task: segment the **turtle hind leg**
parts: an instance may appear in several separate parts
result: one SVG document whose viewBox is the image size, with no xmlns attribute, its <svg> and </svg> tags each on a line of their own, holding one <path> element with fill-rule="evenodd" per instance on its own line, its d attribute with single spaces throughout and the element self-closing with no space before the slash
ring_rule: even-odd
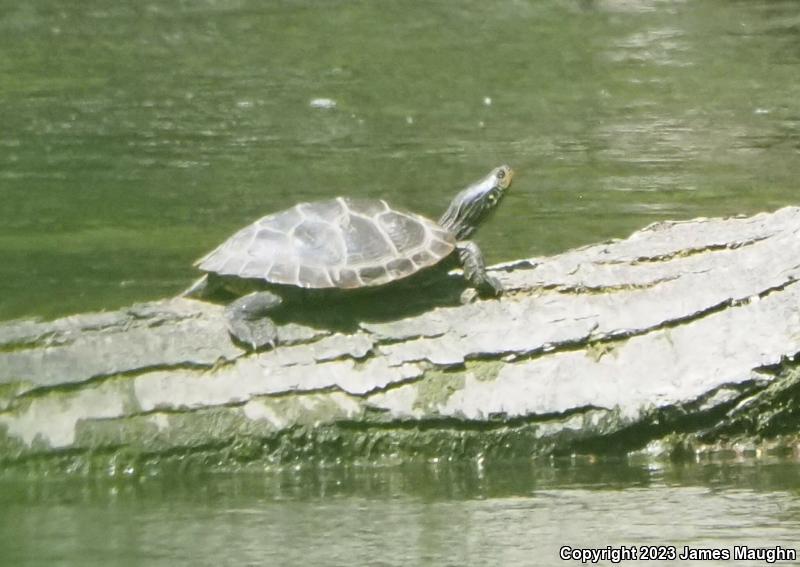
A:
<svg viewBox="0 0 800 567">
<path fill-rule="evenodd" d="M 254 351 L 262 350 L 268 346 L 274 348 L 277 343 L 277 328 L 274 323 L 266 314 L 282 303 L 281 297 L 269 291 L 259 291 L 241 297 L 232 302 L 225 308 L 228 330 L 234 341 Z"/>
<path fill-rule="evenodd" d="M 495 278 L 487 274 L 485 266 L 485 262 L 481 251 L 475 242 L 467 240 L 458 242 L 457 247 L 460 262 L 463 268 L 465 278 L 478 292 L 482 296 L 486 296 L 495 297 L 500 296 L 503 292 L 502 284 Z"/>
</svg>

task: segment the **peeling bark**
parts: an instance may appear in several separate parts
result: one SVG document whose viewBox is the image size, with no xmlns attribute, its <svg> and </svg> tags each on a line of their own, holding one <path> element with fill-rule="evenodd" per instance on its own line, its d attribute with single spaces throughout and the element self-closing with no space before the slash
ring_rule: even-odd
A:
<svg viewBox="0 0 800 567">
<path fill-rule="evenodd" d="M 420 314 L 379 322 L 363 321 L 352 334 L 290 322 L 279 327 L 280 347 L 271 351 L 248 355 L 228 339 L 221 306 L 177 297 L 113 312 L 78 315 L 50 322 L 22 321 L 0 324 L 0 463 L 7 467 L 52 463 L 72 469 L 125 461 L 135 467 L 177 459 L 221 466 L 313 459 L 368 459 L 424 457 L 535 456 L 578 452 L 623 453 L 640 449 L 722 447 L 752 447 L 766 437 L 784 447 L 795 447 L 800 423 L 800 384 L 792 363 L 800 348 L 800 237 L 800 208 L 787 208 L 750 217 L 657 223 L 624 239 L 576 249 L 556 256 L 509 262 L 489 270 L 509 290 L 502 298 L 459 306 L 437 306 Z"/>
</svg>

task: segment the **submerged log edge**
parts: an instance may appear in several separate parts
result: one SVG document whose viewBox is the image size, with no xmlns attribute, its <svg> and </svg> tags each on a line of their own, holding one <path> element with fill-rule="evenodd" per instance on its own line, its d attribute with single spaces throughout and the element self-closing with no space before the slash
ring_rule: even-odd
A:
<svg viewBox="0 0 800 567">
<path fill-rule="evenodd" d="M 134 470 L 170 465 L 223 469 L 297 462 L 382 462 L 414 459 L 525 458 L 582 454 L 687 457 L 730 451 L 737 454 L 798 453 L 800 425 L 800 374 L 794 362 L 800 350 L 800 208 L 789 207 L 756 216 L 655 223 L 624 239 L 584 247 L 553 256 L 509 262 L 490 268 L 509 291 L 500 299 L 435 309 L 392 322 L 363 323 L 357 333 L 343 334 L 290 323 L 279 328 L 281 346 L 271 351 L 248 355 L 229 340 L 220 306 L 180 297 L 142 304 L 118 311 L 77 315 L 49 322 L 17 321 L 0 324 L 0 469 Z"/>
</svg>

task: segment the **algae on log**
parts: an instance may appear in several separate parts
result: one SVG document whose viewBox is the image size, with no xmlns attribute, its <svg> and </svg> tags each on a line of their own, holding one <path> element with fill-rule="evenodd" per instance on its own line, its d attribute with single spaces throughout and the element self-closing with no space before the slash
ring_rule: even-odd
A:
<svg viewBox="0 0 800 567">
<path fill-rule="evenodd" d="M 623 453 L 679 440 L 672 448 L 769 439 L 785 439 L 784 447 L 795 446 L 800 423 L 800 381 L 792 363 L 800 348 L 800 234 L 800 208 L 787 208 L 750 217 L 657 223 L 621 240 L 585 247 L 554 256 L 513 262 L 491 268 L 508 290 L 502 299 L 436 307 L 401 319 L 362 323 L 353 333 L 288 323 L 279 327 L 281 346 L 271 351 L 248 355 L 229 340 L 220 306 L 177 297 L 114 312 L 78 315 L 51 322 L 23 321 L 0 324 L 0 464 L 4 468 L 58 465 L 72 469 L 99 466 L 140 467 L 175 462 L 221 467 L 314 460 L 492 457 L 523 457 L 580 453 Z"/>
</svg>

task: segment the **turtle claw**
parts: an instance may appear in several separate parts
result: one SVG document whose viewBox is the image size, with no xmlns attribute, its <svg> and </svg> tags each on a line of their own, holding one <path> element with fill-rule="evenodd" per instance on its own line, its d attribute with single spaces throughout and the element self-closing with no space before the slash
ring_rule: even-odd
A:
<svg viewBox="0 0 800 567">
<path fill-rule="evenodd" d="M 476 301 L 479 295 L 477 289 L 472 287 L 468 287 L 461 293 L 460 298 L 460 303 L 463 305 L 467 305 Z"/>
<path fill-rule="evenodd" d="M 487 294 L 497 297 L 501 296 L 504 290 L 503 286 L 497 278 L 487 275 L 486 280 L 486 288 Z"/>
<path fill-rule="evenodd" d="M 493 277 L 487 276 L 485 280 L 479 288 L 471 287 L 466 288 L 461 294 L 460 299 L 461 304 L 465 305 L 476 301 L 481 297 L 500 297 L 503 293 L 504 289 L 500 281 Z"/>
<path fill-rule="evenodd" d="M 227 306 L 225 310 L 229 332 L 234 341 L 252 351 L 264 350 L 268 347 L 275 348 L 277 341 L 277 326 L 266 315 L 270 310 L 281 304 L 281 297 L 267 291 L 250 293 L 238 299 Z"/>
<path fill-rule="evenodd" d="M 277 328 L 273 322 L 267 318 L 257 320 L 231 319 L 228 322 L 228 330 L 234 342 L 247 348 L 247 350 L 254 351 L 266 350 L 268 348 L 275 348 L 277 343 Z"/>
</svg>

